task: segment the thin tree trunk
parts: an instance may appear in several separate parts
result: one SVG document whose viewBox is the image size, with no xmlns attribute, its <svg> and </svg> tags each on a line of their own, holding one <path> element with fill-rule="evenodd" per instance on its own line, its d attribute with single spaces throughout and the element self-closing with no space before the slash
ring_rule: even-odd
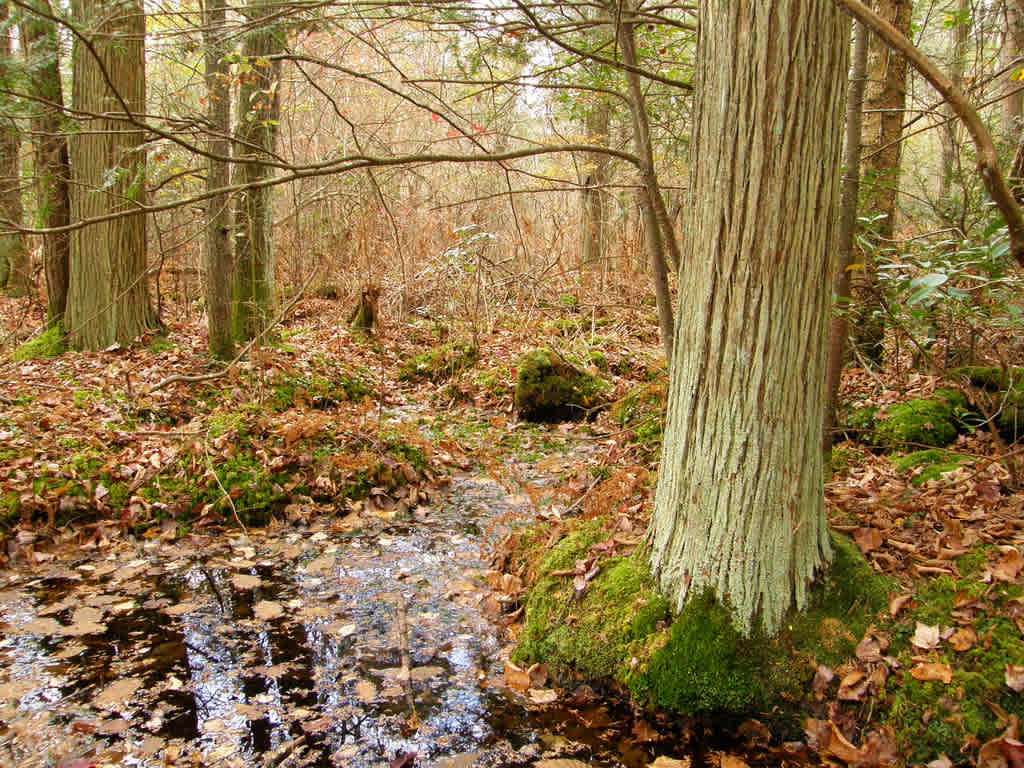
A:
<svg viewBox="0 0 1024 768">
<path fill-rule="evenodd" d="M 960 123 L 952 106 L 948 103 L 943 105 L 942 111 L 947 120 L 941 133 L 942 152 L 938 196 L 940 211 L 943 216 L 952 216 L 955 212 L 952 200 L 952 189 L 955 172 L 956 158 L 960 142 Z M 969 24 L 964 17 L 971 11 L 967 0 L 958 0 L 956 22 L 953 27 L 953 53 L 950 68 L 950 79 L 956 89 L 962 89 Z"/>
<path fill-rule="evenodd" d="M 582 199 L 582 209 L 583 219 L 581 253 L 581 266 L 586 269 L 594 269 L 601 266 L 605 248 L 606 228 L 607 195 L 603 187 L 607 182 L 610 163 L 608 155 L 601 153 L 595 153 L 587 159 L 587 173 L 583 182 Z M 607 145 L 609 140 L 611 108 L 607 101 L 602 100 L 591 109 L 586 120 L 587 142 L 594 144 Z"/>
<path fill-rule="evenodd" d="M 652 272 L 661 335 L 667 362 L 671 363 L 673 350 L 674 322 L 671 293 L 669 288 L 667 259 L 671 259 L 675 269 L 679 264 L 679 251 L 664 204 L 654 167 L 653 154 L 645 100 L 639 76 L 636 72 L 637 60 L 633 22 L 619 14 L 618 33 L 623 62 L 634 69 L 625 73 L 629 89 L 635 152 L 641 163 L 640 171 L 643 190 L 641 201 L 646 240 Z"/>
<path fill-rule="evenodd" d="M 1024 0 L 1005 0 L 1006 22 L 1006 30 L 1003 45 L 1003 64 L 1008 70 L 1004 75 L 1004 98 L 1002 104 L 1003 131 L 1007 142 L 1012 144 L 1020 134 L 1022 113 L 1024 109 L 1024 84 L 1014 76 L 1024 68 Z"/>
<path fill-rule="evenodd" d="M 670 379 L 669 408 L 650 539 L 652 567 L 664 591 L 679 608 L 690 595 L 710 590 L 731 607 L 737 627 L 748 633 L 756 623 L 774 632 L 787 608 L 805 604 L 810 583 L 831 552 L 824 508 L 821 439 L 827 333 L 836 236 L 836 216 L 849 26 L 833 0 L 776 0 L 770 3 L 737 3 L 732 0 L 700 0 L 697 63 L 697 119 L 694 127 L 689 220 L 686 233 L 687 268 L 680 271 L 679 309 L 688 319 L 679 325 Z"/>
<path fill-rule="evenodd" d="M 20 31 L 28 74 L 27 89 L 34 102 L 31 123 L 35 152 L 36 195 L 38 206 L 37 221 L 44 228 L 62 228 L 70 224 L 70 201 L 69 182 L 71 175 L 67 142 L 61 123 L 63 96 L 59 62 L 59 40 L 55 24 L 42 16 L 28 11 L 21 20 Z M 43 257 L 47 296 L 47 326 L 63 326 L 69 290 L 69 260 L 70 238 L 67 231 L 43 235 Z M 32 7 L 46 14 L 50 13 L 49 0 L 30 0 Z"/>
<path fill-rule="evenodd" d="M 86 34 L 89 45 L 76 38 L 73 55 L 73 106 L 83 115 L 76 131 L 70 134 L 69 147 L 73 175 L 71 215 L 73 221 L 138 209 L 146 200 L 146 170 L 145 135 L 125 120 L 132 113 L 145 111 L 145 17 L 141 0 L 75 0 L 72 7 L 76 25 Z M 71 236 L 70 287 L 66 319 L 72 344 L 89 349 L 103 349 L 115 343 L 128 344 L 140 334 L 159 325 L 148 296 L 146 252 L 146 220 L 144 214 L 120 217 L 75 230 Z"/>
<path fill-rule="evenodd" d="M 848 324 L 846 312 L 850 297 L 850 271 L 853 261 L 859 197 L 861 134 L 869 31 L 861 24 L 854 23 L 854 48 L 848 93 L 845 144 L 843 163 L 844 168 L 838 238 L 838 262 L 834 280 L 835 310 L 831 318 L 825 400 L 823 446 L 827 453 L 833 444 L 839 388 L 847 338 Z"/>
<path fill-rule="evenodd" d="M 208 348 L 212 357 L 228 360 L 234 357 L 234 338 L 231 321 L 234 271 L 231 246 L 231 217 L 229 194 L 217 193 L 209 198 L 206 205 L 206 228 L 204 245 L 205 285 L 208 325 Z M 205 0 L 203 26 L 205 54 L 205 81 L 207 90 L 209 133 L 207 149 L 215 157 L 226 157 L 230 150 L 230 70 L 225 58 L 229 47 L 225 38 L 226 0 Z M 210 157 L 207 164 L 206 188 L 209 193 L 227 187 L 231 178 L 228 162 Z"/>
<path fill-rule="evenodd" d="M 881 291 L 878 285 L 875 252 L 893 247 L 902 146 L 901 137 L 906 95 L 907 62 L 874 35 L 869 40 L 862 137 L 862 165 L 864 190 L 861 216 L 869 220 L 869 246 L 859 254 L 862 266 L 851 274 L 851 311 L 852 341 L 867 359 L 877 363 L 882 361 L 884 351 L 885 313 Z M 904 33 L 910 28 L 912 0 L 876 0 L 874 7 L 879 14 Z"/>
<path fill-rule="evenodd" d="M 20 168 L 21 137 L 19 129 L 12 116 L 14 109 L 7 109 L 0 121 L 0 219 L 20 226 L 23 220 L 22 187 Z M 18 231 L 0 235 L 0 285 L 10 296 L 21 297 L 29 295 L 31 284 L 31 268 L 30 257 L 24 235 Z M 0 34 L 0 82 L 6 83 L 10 80 L 11 34 L 9 29 L 4 29 Z M 0 1 L 0 24 L 5 26 L 8 18 L 8 3 Z M 3 95 L 4 100 L 13 101 L 13 96 Z"/>
<path fill-rule="evenodd" d="M 269 19 L 278 7 L 275 0 L 253 0 L 244 12 L 252 28 L 243 42 L 242 55 L 244 66 L 240 74 L 236 139 L 238 166 L 238 183 L 255 184 L 269 178 L 273 170 L 262 162 L 275 151 L 280 104 L 278 89 L 281 72 L 281 61 L 272 57 L 283 50 L 282 32 L 271 25 Z M 234 334 L 239 340 L 252 338 L 264 330 L 273 316 L 275 303 L 273 246 L 272 241 L 272 187 L 246 189 L 239 195 L 235 224 L 236 228 L 235 247 L 236 272 L 234 291 Z"/>
</svg>

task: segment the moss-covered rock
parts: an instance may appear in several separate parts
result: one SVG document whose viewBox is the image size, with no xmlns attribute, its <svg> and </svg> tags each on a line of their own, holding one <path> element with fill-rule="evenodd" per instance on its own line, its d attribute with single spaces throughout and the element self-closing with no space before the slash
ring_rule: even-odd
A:
<svg viewBox="0 0 1024 768">
<path fill-rule="evenodd" d="M 449 378 L 462 371 L 471 369 L 477 362 L 480 352 L 475 345 L 464 343 L 447 343 L 430 349 L 405 361 L 400 367 L 399 378 L 408 381 L 422 381 L 426 380 L 439 382 Z"/>
<path fill-rule="evenodd" d="M 518 414 L 525 420 L 548 422 L 583 418 L 603 403 L 603 393 L 609 388 L 606 382 L 546 350 L 534 350 L 521 356 L 516 363 L 517 377 L 515 391 L 515 401 Z"/>
<path fill-rule="evenodd" d="M 1011 366 L 1004 368 L 1000 366 L 963 366 L 952 370 L 951 376 L 962 379 L 974 386 L 993 391 L 1004 391 L 1010 389 L 1024 390 L 1024 367 Z"/>
<path fill-rule="evenodd" d="M 626 686 L 640 701 L 686 714 L 716 712 L 749 713 L 779 702 L 797 701 L 805 695 L 815 664 L 837 664 L 849 658 L 869 625 L 887 605 L 889 580 L 874 573 L 852 542 L 843 537 L 835 537 L 835 561 L 814 587 L 806 610 L 789 614 L 779 635 L 743 637 L 732 624 L 729 608 L 707 594 L 692 597 L 674 621 L 670 621 L 668 601 L 656 589 L 643 553 L 608 559 L 582 593 L 576 592 L 571 576 L 553 575 L 573 569 L 608 534 L 597 520 L 579 525 L 544 557 L 526 603 L 525 622 L 514 658 L 522 663 L 543 662 L 557 670 L 574 670 L 590 678 L 611 678 Z"/>
<path fill-rule="evenodd" d="M 952 443 L 958 435 L 974 428 L 978 421 L 976 415 L 963 392 L 953 389 L 939 389 L 932 395 L 882 407 L 866 407 L 852 410 L 845 420 L 852 437 L 861 441 L 887 448 L 895 448 L 905 445 L 920 445 L 936 447 L 944 447 Z"/>
</svg>

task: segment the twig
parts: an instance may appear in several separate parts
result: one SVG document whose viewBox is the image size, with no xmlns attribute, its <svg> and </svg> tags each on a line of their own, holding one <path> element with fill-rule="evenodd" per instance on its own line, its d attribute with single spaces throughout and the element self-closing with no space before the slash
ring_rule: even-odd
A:
<svg viewBox="0 0 1024 768">
<path fill-rule="evenodd" d="M 283 763 L 287 758 L 306 742 L 306 735 L 301 735 L 294 739 L 286 742 L 272 752 L 265 756 L 262 763 L 263 768 L 272 768 Z"/>
<path fill-rule="evenodd" d="M 401 672 L 408 706 L 410 711 L 409 726 L 413 729 L 418 729 L 420 724 L 415 705 L 412 682 L 410 654 L 405 599 L 404 595 L 400 594 L 397 603 L 398 631 L 401 655 Z"/>
<path fill-rule="evenodd" d="M 226 611 L 225 604 L 219 588 L 214 579 L 213 576 L 207 567 L 203 566 L 201 570 L 206 580 L 209 584 L 221 609 L 222 613 Z"/>
<path fill-rule="evenodd" d="M 305 294 L 308 287 L 320 271 L 319 266 L 312 271 L 295 296 L 263 330 L 251 339 L 239 352 L 234 359 L 220 370 L 212 373 L 200 375 L 191 375 L 175 374 L 164 379 L 153 386 L 148 390 L 150 394 L 173 383 L 196 383 L 218 379 L 226 375 L 231 368 L 247 355 L 254 345 L 260 341 L 268 332 L 279 324 L 286 315 Z"/>
</svg>

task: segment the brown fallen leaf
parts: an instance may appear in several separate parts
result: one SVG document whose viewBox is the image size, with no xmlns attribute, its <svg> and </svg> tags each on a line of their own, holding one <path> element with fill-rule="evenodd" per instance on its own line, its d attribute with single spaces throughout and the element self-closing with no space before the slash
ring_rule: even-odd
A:
<svg viewBox="0 0 1024 768">
<path fill-rule="evenodd" d="M 142 685 L 142 680 L 138 678 L 125 678 L 115 682 L 106 688 L 94 698 L 93 703 L 97 708 L 110 710 L 116 709 L 125 704 Z"/>
<path fill-rule="evenodd" d="M 1005 681 L 1007 686 L 1019 694 L 1024 690 L 1024 666 L 1009 664 L 1005 668 Z"/>
<path fill-rule="evenodd" d="M 691 760 L 688 756 L 681 759 L 672 758 L 667 756 L 658 756 L 652 763 L 648 764 L 648 768 L 690 768 L 691 764 Z"/>
<path fill-rule="evenodd" d="M 371 703 L 375 701 L 377 697 L 377 691 L 372 682 L 361 679 L 355 684 L 355 693 L 361 702 L 366 703 Z"/>
<path fill-rule="evenodd" d="M 273 601 L 260 601 L 253 606 L 253 611 L 255 618 L 266 621 L 274 619 L 283 615 L 283 609 L 281 605 Z"/>
<path fill-rule="evenodd" d="M 913 597 L 912 592 L 900 595 L 892 596 L 889 600 L 889 610 L 891 618 L 895 618 L 898 614 Z"/>
<path fill-rule="evenodd" d="M 881 660 L 881 648 L 877 639 L 870 635 L 866 635 L 858 644 L 855 650 L 856 657 L 861 661 L 867 663 L 874 663 Z"/>
<path fill-rule="evenodd" d="M 854 532 L 853 537 L 858 546 L 861 550 L 862 554 L 866 555 L 872 551 L 881 547 L 884 542 L 884 538 L 881 532 L 877 528 L 869 527 L 859 527 Z"/>
<path fill-rule="evenodd" d="M 953 649 L 958 652 L 964 652 L 971 649 L 977 640 L 977 635 L 975 631 L 972 627 L 964 627 L 959 629 L 949 638 L 948 642 Z"/>
<path fill-rule="evenodd" d="M 236 574 L 232 576 L 232 583 L 236 589 L 243 590 L 249 590 L 254 589 L 260 586 L 262 582 L 259 576 L 251 574 Z"/>
<path fill-rule="evenodd" d="M 1015 581 L 1024 566 L 1024 559 L 1015 547 L 1006 547 L 1003 552 L 999 562 L 992 569 L 992 576 L 998 581 L 1010 583 Z"/>
<path fill-rule="evenodd" d="M 849 764 L 856 764 L 862 761 L 863 752 L 845 738 L 833 722 L 808 718 L 805 722 L 805 732 L 808 737 L 808 742 L 811 747 Z"/>
<path fill-rule="evenodd" d="M 948 685 L 952 680 L 952 671 L 948 665 L 938 662 L 925 662 L 915 665 L 910 671 L 911 676 L 920 681 L 938 681 Z"/>
<path fill-rule="evenodd" d="M 925 768 L 954 768 L 954 763 L 944 754 L 940 754 L 939 757 L 926 764 Z"/>
<path fill-rule="evenodd" d="M 510 661 L 505 661 L 505 681 L 507 686 L 514 690 L 525 691 L 532 687 L 532 682 L 528 672 Z"/>
<path fill-rule="evenodd" d="M 528 696 L 534 703 L 541 704 L 550 704 L 556 702 L 558 698 L 558 695 L 556 691 L 548 689 L 539 689 L 531 688 L 528 692 Z"/>
<path fill-rule="evenodd" d="M 865 674 L 861 671 L 855 670 L 844 676 L 840 683 L 838 694 L 838 699 L 846 701 L 859 701 L 863 698 L 867 691 L 868 685 L 868 681 Z"/>
</svg>

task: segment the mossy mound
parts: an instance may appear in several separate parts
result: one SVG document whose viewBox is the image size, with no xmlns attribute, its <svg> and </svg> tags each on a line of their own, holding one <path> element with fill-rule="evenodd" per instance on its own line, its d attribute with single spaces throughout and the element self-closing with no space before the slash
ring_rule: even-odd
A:
<svg viewBox="0 0 1024 768">
<path fill-rule="evenodd" d="M 669 604 L 655 589 L 645 561 L 639 556 L 609 558 L 600 564 L 600 573 L 578 593 L 571 575 L 551 575 L 573 570 L 577 561 L 586 558 L 590 546 L 607 538 L 603 520 L 598 519 L 581 525 L 559 542 L 541 561 L 538 580 L 530 591 L 525 610 L 525 622 L 513 659 L 527 663 L 541 660 L 563 675 L 575 670 L 592 679 L 625 679 L 630 669 L 631 645 L 642 641 L 656 631 L 659 624 L 669 619 Z"/>
<path fill-rule="evenodd" d="M 468 343 L 447 343 L 430 349 L 405 361 L 400 367 L 399 376 L 404 381 L 443 381 L 462 371 L 471 369 L 476 363 L 479 357 L 479 351 L 476 346 Z"/>
<path fill-rule="evenodd" d="M 910 453 L 891 459 L 897 470 L 904 473 L 916 470 L 911 482 L 916 487 L 920 487 L 927 481 L 940 479 L 943 474 L 955 470 L 971 457 L 939 449 L 928 449 Z"/>
<path fill-rule="evenodd" d="M 520 417 L 528 421 L 549 422 L 581 419 L 603 404 L 603 393 L 609 388 L 606 382 L 546 350 L 534 350 L 521 356 L 516 363 L 517 377 L 515 391 L 516 410 Z"/>
<path fill-rule="evenodd" d="M 965 366 L 954 370 L 953 374 L 967 381 L 972 385 L 982 390 L 978 395 L 977 401 L 984 411 L 994 415 L 994 423 L 1000 435 L 1009 442 L 1014 442 L 1024 437 L 1024 367 L 972 366 Z"/>
<path fill-rule="evenodd" d="M 12 361 L 21 361 L 35 359 L 55 358 L 63 354 L 66 349 L 64 333 L 61 327 L 57 325 L 50 328 L 38 336 L 15 349 L 11 355 Z"/>
<path fill-rule="evenodd" d="M 346 401 L 358 402 L 371 393 L 371 387 L 356 374 L 341 374 L 333 379 L 315 375 L 310 377 L 289 377 L 273 388 L 268 402 L 278 412 L 294 407 L 308 406 L 320 410 L 327 409 Z"/>
<path fill-rule="evenodd" d="M 814 587 L 807 609 L 788 616 L 779 635 L 743 637 L 733 626 L 729 609 L 706 594 L 692 597 L 673 622 L 669 614 L 669 604 L 654 585 L 644 554 L 608 559 L 582 593 L 576 590 L 571 576 L 551 575 L 570 570 L 608 535 L 598 520 L 582 524 L 544 556 L 526 604 L 524 626 L 514 658 L 521 663 L 544 662 L 557 671 L 573 670 L 589 678 L 611 678 L 624 685 L 642 702 L 685 714 L 712 713 L 748 714 L 777 704 L 802 700 L 816 664 L 838 664 L 850 657 L 867 628 L 886 607 L 890 580 L 875 574 L 854 545 L 845 537 L 835 537 L 835 561 Z"/>
<path fill-rule="evenodd" d="M 846 418 L 846 425 L 858 440 L 887 448 L 895 448 L 905 445 L 921 445 L 939 448 L 950 445 L 958 435 L 971 429 L 979 422 L 964 393 L 954 389 L 939 389 L 930 397 L 913 399 L 881 408 L 871 407 L 856 409 Z"/>
</svg>

